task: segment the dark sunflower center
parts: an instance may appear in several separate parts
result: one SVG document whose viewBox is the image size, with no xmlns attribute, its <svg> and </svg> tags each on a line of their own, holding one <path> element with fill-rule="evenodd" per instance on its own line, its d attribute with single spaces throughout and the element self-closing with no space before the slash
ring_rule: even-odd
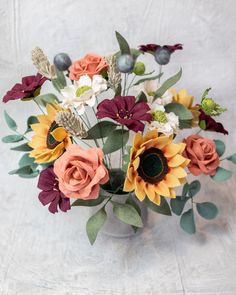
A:
<svg viewBox="0 0 236 295">
<path fill-rule="evenodd" d="M 47 141 L 47 147 L 50 149 L 54 149 L 59 143 L 59 142 L 55 140 L 55 139 L 51 134 L 51 132 L 55 130 L 55 129 L 59 127 L 57 123 L 54 120 L 50 127 L 48 133 L 46 143 Z"/>
<path fill-rule="evenodd" d="M 153 184 L 161 181 L 165 176 L 168 172 L 168 166 L 167 161 L 163 153 L 160 149 L 154 148 L 150 148 L 140 155 L 140 163 L 137 171 L 138 171 L 139 176 L 145 180 L 146 182 L 151 183 Z"/>
</svg>

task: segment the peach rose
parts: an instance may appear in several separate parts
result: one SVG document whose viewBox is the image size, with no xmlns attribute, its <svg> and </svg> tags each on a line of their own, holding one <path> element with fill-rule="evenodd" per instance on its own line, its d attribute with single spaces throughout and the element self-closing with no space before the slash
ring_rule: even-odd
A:
<svg viewBox="0 0 236 295">
<path fill-rule="evenodd" d="M 107 68 L 107 65 L 105 59 L 101 56 L 94 54 L 88 54 L 83 57 L 83 58 L 72 63 L 72 64 L 69 68 L 69 78 L 72 80 L 79 80 L 80 77 L 84 75 L 88 75 L 91 79 L 95 74 L 100 74 L 103 69 Z"/>
<path fill-rule="evenodd" d="M 190 160 L 191 161 L 188 166 L 189 171 L 194 175 L 197 176 L 201 174 L 210 175 L 214 175 L 218 166 L 220 162 L 219 157 L 216 151 L 216 146 L 214 142 L 215 141 L 209 140 L 211 139 L 204 138 L 198 135 L 192 135 L 187 137 L 184 141 L 186 143 L 185 154 Z"/>
<path fill-rule="evenodd" d="M 99 197 L 100 184 L 105 184 L 109 179 L 108 172 L 103 163 L 103 158 L 104 156 L 102 150 L 99 148 L 91 148 L 87 150 L 83 149 L 77 145 L 71 145 L 62 156 L 55 161 L 54 166 L 54 172 L 58 178 L 60 191 L 63 192 L 66 197 L 87 200 L 91 199 L 95 199 Z"/>
</svg>

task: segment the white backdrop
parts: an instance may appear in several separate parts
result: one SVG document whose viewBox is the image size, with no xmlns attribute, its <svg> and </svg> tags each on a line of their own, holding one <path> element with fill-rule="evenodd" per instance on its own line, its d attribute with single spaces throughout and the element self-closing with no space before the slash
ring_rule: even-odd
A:
<svg viewBox="0 0 236 295">
<path fill-rule="evenodd" d="M 66 214 L 51 215 L 38 202 L 36 184 L 34 180 L 25 181 L 14 176 L 9 176 L 6 172 L 15 168 L 20 154 L 9 152 L 7 144 L 0 146 L 1 153 L 0 238 L 0 295 L 73 294 L 119 295 L 128 294 L 235 294 L 236 250 L 235 246 L 236 234 L 235 222 L 236 208 L 234 198 L 235 178 L 231 180 L 223 187 L 209 182 L 207 193 L 217 203 L 221 210 L 220 217 L 215 221 L 209 223 L 199 220 L 199 233 L 194 237 L 189 237 L 179 229 L 178 218 L 168 219 L 164 217 L 150 215 L 148 227 L 141 236 L 128 240 L 116 240 L 100 236 L 94 247 L 90 247 L 85 234 L 85 224 L 88 214 L 86 209 L 76 209 Z M 133 47 L 141 44 L 150 43 L 170 44 L 184 43 L 184 50 L 173 54 L 171 62 L 166 68 L 166 74 L 174 74 L 182 65 L 183 77 L 177 88 L 184 87 L 198 99 L 205 88 L 212 86 L 212 96 L 231 111 L 221 117 L 232 136 L 217 135 L 227 142 L 227 152 L 236 151 L 235 111 L 236 75 L 236 2 L 232 0 L 225 1 L 215 0 L 138 0 L 85 0 L 59 0 L 55 1 L 41 0 L 1 0 L 0 11 L 0 93 L 2 97 L 23 75 L 35 74 L 35 70 L 31 63 L 30 50 L 36 46 L 40 46 L 51 59 L 57 52 L 66 52 L 74 59 L 82 57 L 87 51 L 103 55 L 116 51 L 117 47 L 114 33 L 115 29 L 125 36 Z M 1 104 L 1 115 L 4 108 L 18 121 L 24 122 L 28 115 L 37 110 L 31 103 L 10 102 L 5 105 Z M 1 136 L 10 133 L 0 116 Z"/>
</svg>

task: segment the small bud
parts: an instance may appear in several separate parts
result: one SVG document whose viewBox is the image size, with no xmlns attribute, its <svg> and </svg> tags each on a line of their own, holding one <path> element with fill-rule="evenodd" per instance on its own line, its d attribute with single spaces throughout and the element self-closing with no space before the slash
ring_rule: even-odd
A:
<svg viewBox="0 0 236 295">
<path fill-rule="evenodd" d="M 134 66 L 134 69 L 133 70 L 134 74 L 139 75 L 143 75 L 145 72 L 145 64 L 143 62 L 139 61 L 140 62 L 136 62 Z"/>
<path fill-rule="evenodd" d="M 125 73 L 131 73 L 133 69 L 134 65 L 134 60 L 133 56 L 128 54 L 124 54 L 124 55 L 119 56 L 117 60 L 117 66 L 120 72 Z"/>
<path fill-rule="evenodd" d="M 159 48 L 155 51 L 154 55 L 156 62 L 160 65 L 164 65 L 168 64 L 170 60 L 171 52 L 166 48 L 161 47 Z"/>
<path fill-rule="evenodd" d="M 54 58 L 54 64 L 59 71 L 64 71 L 68 70 L 68 69 L 72 63 L 70 57 L 69 58 L 68 54 L 64 53 L 61 53 L 57 54 Z"/>
</svg>

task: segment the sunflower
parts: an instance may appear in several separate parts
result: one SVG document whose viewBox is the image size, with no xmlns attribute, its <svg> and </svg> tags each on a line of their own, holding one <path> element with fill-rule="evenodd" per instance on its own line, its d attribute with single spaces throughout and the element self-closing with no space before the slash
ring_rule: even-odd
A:
<svg viewBox="0 0 236 295">
<path fill-rule="evenodd" d="M 181 90 L 177 93 L 175 89 L 171 89 L 171 90 L 173 97 L 173 102 L 176 102 L 183 105 L 188 109 L 190 110 L 193 116 L 192 123 L 192 127 L 197 127 L 199 122 L 199 116 L 200 114 L 199 109 L 200 107 L 196 105 L 194 107 L 193 104 L 194 97 L 192 96 L 187 95 L 187 93 L 185 89 Z"/>
<path fill-rule="evenodd" d="M 188 165 L 189 160 L 181 155 L 185 148 L 185 143 L 180 143 L 176 144 L 172 143 L 172 138 L 164 135 L 158 135 L 156 130 L 148 131 L 144 138 L 139 132 L 135 136 L 133 146 L 131 150 L 130 160 L 124 185 L 124 191 L 128 192 L 135 191 L 136 196 L 140 201 L 144 200 L 146 195 L 154 204 L 160 205 L 161 200 L 161 196 L 175 198 L 176 196 L 174 188 L 182 185 L 185 181 L 187 174 L 184 169 Z"/>
<path fill-rule="evenodd" d="M 59 127 L 55 120 L 56 116 L 59 111 L 66 111 L 58 105 L 47 104 L 46 108 L 48 113 L 45 115 L 41 115 L 37 116 L 39 123 L 33 124 L 32 123 L 31 127 L 35 134 L 32 139 L 28 144 L 33 149 L 30 154 L 30 158 L 31 157 L 35 158 L 35 162 L 40 164 L 44 163 L 48 163 L 53 161 L 59 157 L 64 151 L 69 144 L 71 143 L 70 136 L 66 130 L 62 127 Z"/>
</svg>

